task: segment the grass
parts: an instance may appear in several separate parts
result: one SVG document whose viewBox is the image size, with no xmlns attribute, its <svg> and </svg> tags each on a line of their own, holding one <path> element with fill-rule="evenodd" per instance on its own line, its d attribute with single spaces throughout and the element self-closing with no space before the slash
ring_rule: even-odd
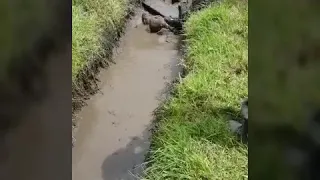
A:
<svg viewBox="0 0 320 180">
<path fill-rule="evenodd" d="M 124 20 L 128 10 L 129 0 L 73 0 L 72 13 L 72 38 L 72 79 L 74 82 L 81 71 L 88 66 L 89 63 L 95 59 L 99 58 L 103 58 L 106 52 L 106 47 L 110 47 L 114 45 L 111 44 L 106 44 L 105 34 L 109 34 L 109 38 L 112 38 L 116 36 L 117 32 L 121 29 L 124 24 Z"/>
<path fill-rule="evenodd" d="M 132 12 L 132 8 L 138 0 L 73 0 L 72 3 L 72 122 L 73 132 L 72 130 L 73 137 L 77 126 L 77 121 L 76 114 L 86 102 L 84 101 L 98 90 L 97 82 L 99 80 L 95 77 L 101 67 L 106 67 L 112 60 L 112 50 L 115 46 L 125 26 L 128 15 Z"/>
<path fill-rule="evenodd" d="M 192 180 L 205 179 L 227 180 L 248 179 L 248 155 L 247 146 L 240 144 L 233 135 L 229 132 L 227 119 L 231 116 L 235 117 L 239 116 L 240 100 L 247 95 L 248 79 L 248 10 L 246 1 L 225 0 L 219 4 L 215 4 L 199 12 L 192 14 L 185 24 L 187 51 L 185 64 L 188 73 L 182 83 L 178 84 L 172 98 L 157 111 L 157 129 L 153 136 L 151 150 L 147 163 L 145 179 L 155 180 L 170 179 L 188 179 Z"/>
</svg>

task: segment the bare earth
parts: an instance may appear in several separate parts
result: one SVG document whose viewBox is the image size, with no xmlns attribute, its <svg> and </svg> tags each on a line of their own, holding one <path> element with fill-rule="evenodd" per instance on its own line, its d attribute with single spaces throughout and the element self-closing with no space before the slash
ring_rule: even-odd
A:
<svg viewBox="0 0 320 180">
<path fill-rule="evenodd" d="M 76 135 L 77 139 L 76 145 L 73 149 L 73 180 L 124 180 L 137 179 L 133 176 L 141 172 L 141 165 L 144 160 L 144 156 L 149 147 L 150 128 L 153 120 L 152 112 L 159 105 L 160 101 L 165 95 L 166 86 L 171 80 L 177 76 L 180 69 L 177 65 L 179 57 L 176 42 L 166 42 L 166 36 L 160 36 L 156 34 L 149 34 L 146 30 L 147 26 L 142 25 L 141 20 L 141 11 L 139 11 L 129 24 L 125 34 L 122 38 L 118 50 L 121 50 L 114 59 L 115 64 L 100 73 L 101 86 L 101 92 L 94 96 L 82 110 L 79 114 L 80 120 L 80 127 Z"/>
</svg>

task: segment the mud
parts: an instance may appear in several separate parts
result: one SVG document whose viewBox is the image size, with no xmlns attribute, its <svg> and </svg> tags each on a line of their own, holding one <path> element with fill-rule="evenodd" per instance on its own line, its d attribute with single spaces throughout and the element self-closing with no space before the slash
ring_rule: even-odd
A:
<svg viewBox="0 0 320 180">
<path fill-rule="evenodd" d="M 138 10 L 128 26 L 125 34 L 122 38 L 118 50 L 119 51 L 114 59 L 116 64 L 110 66 L 107 70 L 103 70 L 99 75 L 101 92 L 92 97 L 87 106 L 82 108 L 78 115 L 81 119 L 79 121 L 79 128 L 76 134 L 77 141 L 73 150 L 73 180 L 129 180 L 134 179 L 142 173 L 144 157 L 149 147 L 150 128 L 152 128 L 153 112 L 167 95 L 166 87 L 178 74 L 181 68 L 178 65 L 179 54 L 177 46 L 178 37 L 173 35 L 163 35 L 151 34 L 146 31 L 147 26 L 144 26 L 141 21 L 142 10 Z"/>
<path fill-rule="evenodd" d="M 100 54 L 88 60 L 88 64 L 78 73 L 77 77 L 73 80 L 72 85 L 72 145 L 74 145 L 75 140 L 74 136 L 76 131 L 78 127 L 78 120 L 77 115 L 81 108 L 86 105 L 88 99 L 99 91 L 98 83 L 100 82 L 97 76 L 102 68 L 107 68 L 109 65 L 114 63 L 112 58 L 113 52 L 114 47 L 117 47 L 120 38 L 124 31 L 127 20 L 133 15 L 135 7 L 138 6 L 139 0 L 134 0 L 129 3 L 126 14 L 121 20 L 122 22 L 119 24 L 123 24 L 116 28 L 107 29 L 103 32 L 101 37 L 103 40 L 102 46 L 105 51 L 103 54 Z"/>
</svg>

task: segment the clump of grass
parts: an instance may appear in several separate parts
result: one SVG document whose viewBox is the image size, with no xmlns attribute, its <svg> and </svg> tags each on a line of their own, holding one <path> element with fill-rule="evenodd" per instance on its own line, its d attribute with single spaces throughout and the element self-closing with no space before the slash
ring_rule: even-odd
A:
<svg viewBox="0 0 320 180">
<path fill-rule="evenodd" d="M 100 28 L 96 29 L 92 27 L 99 27 L 99 23 L 96 20 L 98 17 L 96 13 L 91 13 L 85 12 L 82 6 L 73 6 L 72 9 L 73 16 L 72 21 L 72 38 L 73 36 L 72 45 L 72 69 L 73 81 L 77 74 L 86 64 L 91 59 L 96 55 L 102 54 L 103 50 L 100 44 L 100 40 L 101 36 L 100 36 L 102 29 Z"/>
<path fill-rule="evenodd" d="M 247 179 L 248 172 L 247 155 L 247 147 L 239 143 L 229 131 L 227 119 L 231 116 L 239 116 L 240 100 L 247 95 L 248 79 L 248 48 L 247 44 L 248 26 L 248 11 L 246 2 L 227 0 L 209 7 L 199 12 L 192 14 L 185 24 L 185 28 L 187 40 L 186 69 L 188 73 L 183 82 L 176 87 L 176 93 L 157 113 L 158 122 L 156 131 L 153 137 L 151 150 L 148 159 L 145 178 L 150 180 L 165 179 L 235 179 Z"/>
<path fill-rule="evenodd" d="M 112 48 L 115 46 L 120 35 L 125 26 L 127 15 L 132 12 L 132 8 L 136 1 L 126 0 L 73 0 L 72 3 L 72 69 L 72 106 L 73 136 L 77 125 L 76 112 L 85 104 L 84 101 L 98 90 L 96 74 L 99 72 L 99 68 L 107 66 L 112 57 Z"/>
<path fill-rule="evenodd" d="M 72 14 L 73 18 L 72 27 L 72 76 L 73 81 L 75 81 L 78 74 L 93 60 L 103 56 L 106 52 L 105 46 L 106 42 L 104 42 L 107 38 L 114 38 L 120 30 L 124 24 L 125 16 L 129 7 L 129 0 L 73 0 Z M 109 34 L 109 37 L 104 36 L 105 34 Z M 109 46 L 113 46 L 113 44 L 109 44 Z"/>
<path fill-rule="evenodd" d="M 126 0 L 72 0 L 72 11 L 72 59 L 72 109 L 73 115 L 81 108 L 87 98 L 98 90 L 96 75 L 101 67 L 106 67 L 111 62 L 112 54 L 112 50 L 115 46 L 125 26 L 127 15 L 132 12 L 132 8 L 136 1 Z"/>
</svg>

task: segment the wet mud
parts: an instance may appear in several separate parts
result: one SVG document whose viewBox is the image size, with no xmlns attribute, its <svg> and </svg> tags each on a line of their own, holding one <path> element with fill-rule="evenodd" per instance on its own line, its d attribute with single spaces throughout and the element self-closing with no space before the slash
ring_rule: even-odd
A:
<svg viewBox="0 0 320 180">
<path fill-rule="evenodd" d="M 139 179 L 136 177 L 142 173 L 144 158 L 149 148 L 150 129 L 152 126 L 153 112 L 167 95 L 167 84 L 177 77 L 181 69 L 178 65 L 179 56 L 178 45 L 178 37 L 172 34 L 168 35 L 163 35 L 151 34 L 146 31 L 147 27 L 142 24 L 141 19 L 142 10 L 137 10 L 136 14 L 129 23 L 125 34 L 121 39 L 117 52 L 114 58 L 116 64 L 112 65 L 106 70 L 102 70 L 98 77 L 101 81 L 100 88 L 100 92 L 91 98 L 78 114 L 79 120 L 79 127 L 76 133 L 77 140 L 73 149 L 73 180 L 124 180 Z"/>
</svg>

